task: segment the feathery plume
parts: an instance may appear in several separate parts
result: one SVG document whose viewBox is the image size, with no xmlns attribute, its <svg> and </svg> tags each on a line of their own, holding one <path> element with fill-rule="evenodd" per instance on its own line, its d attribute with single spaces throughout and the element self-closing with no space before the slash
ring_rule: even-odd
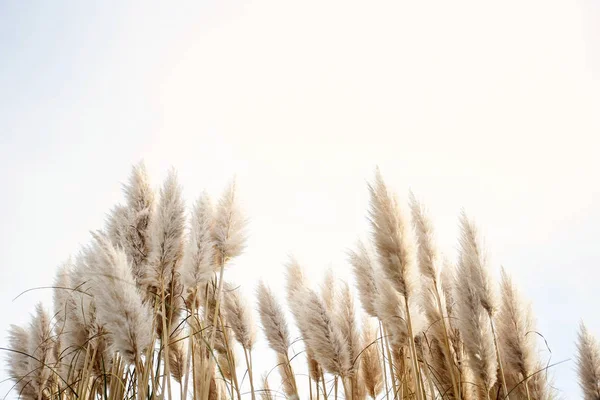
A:
<svg viewBox="0 0 600 400">
<path fill-rule="evenodd" d="M 224 297 L 225 314 L 234 333 L 236 339 L 246 350 L 251 350 L 256 340 L 256 333 L 255 326 L 251 311 L 247 302 L 243 299 L 238 287 L 233 286 L 230 282 L 225 282 L 224 289 L 225 290 Z"/>
<path fill-rule="evenodd" d="M 418 264 L 422 275 L 431 279 L 437 282 L 440 271 L 440 263 L 441 261 L 439 252 L 435 244 L 435 240 L 433 226 L 424 207 L 416 198 L 412 192 L 410 192 L 410 205 L 413 223 L 416 232 L 418 247 Z"/>
<path fill-rule="evenodd" d="M 185 331 L 182 324 L 176 328 L 176 330 L 171 333 L 169 340 L 170 340 L 168 353 L 169 359 L 169 367 L 172 375 L 176 382 L 181 383 L 186 370 L 187 354 L 187 350 L 185 338 L 186 338 Z"/>
<path fill-rule="evenodd" d="M 462 211 L 460 219 L 461 234 L 460 239 L 460 259 L 461 267 L 464 273 L 468 273 L 469 283 L 476 288 L 478 300 L 491 317 L 497 309 L 497 302 L 493 287 L 493 283 L 490 276 L 487 265 L 487 256 L 482 246 L 480 245 L 478 231 L 473 222 L 468 219 L 467 215 Z"/>
<path fill-rule="evenodd" d="M 28 363 L 31 379 L 30 383 L 37 396 L 47 395 L 50 393 L 46 393 L 49 389 L 49 380 L 52 376 L 52 370 L 49 368 L 54 364 L 53 353 L 53 349 L 54 341 L 52 333 L 50 318 L 39 302 L 36 306 L 36 311 L 30 324 L 29 333 L 29 345 L 27 354 L 29 354 Z"/>
<path fill-rule="evenodd" d="M 498 317 L 498 336 L 500 340 L 501 353 L 504 360 L 505 375 L 507 380 L 508 390 L 514 390 L 520 397 L 527 398 L 530 391 L 533 387 L 525 388 L 529 386 L 528 377 L 534 373 L 539 363 L 536 359 L 536 350 L 534 333 L 535 329 L 533 318 L 530 306 L 524 305 L 516 288 L 503 267 L 501 273 L 501 293 L 502 305 Z M 538 393 L 532 393 L 535 398 L 544 398 Z M 516 386 L 516 389 L 511 389 Z"/>
<path fill-rule="evenodd" d="M 378 348 L 378 332 L 377 327 L 372 320 L 366 319 L 363 324 L 362 345 L 363 350 L 360 355 L 360 364 L 364 385 L 369 396 L 374 399 L 381 392 L 383 385 L 382 361 Z"/>
<path fill-rule="evenodd" d="M 304 333 L 304 338 L 308 346 L 314 353 L 315 357 L 319 363 L 324 369 L 333 374 L 344 377 L 349 375 L 351 367 L 351 361 L 348 352 L 348 345 L 342 334 L 332 320 L 324 304 L 314 291 L 309 290 L 305 299 L 302 316 L 303 325 L 307 328 Z"/>
<path fill-rule="evenodd" d="M 379 171 L 377 169 L 374 183 L 369 185 L 370 197 L 370 204 L 369 217 L 372 228 L 373 239 L 379 256 L 379 260 L 383 271 L 399 293 L 408 300 L 415 290 L 416 282 L 415 272 L 416 264 L 415 255 L 416 251 L 412 229 L 400 211 L 395 196 L 390 194 Z"/>
<path fill-rule="evenodd" d="M 335 321 L 338 327 L 347 344 L 348 352 L 352 366 L 352 371 L 356 371 L 358 367 L 358 363 L 357 359 L 361 349 L 360 346 L 360 337 L 356 321 L 354 302 L 349 286 L 347 282 L 343 282 L 340 289 L 340 294 L 335 311 Z"/>
<path fill-rule="evenodd" d="M 265 373 L 262 378 L 263 383 L 263 387 L 260 393 L 261 400 L 274 400 L 274 396 L 270 389 L 268 381 L 268 377 Z"/>
<path fill-rule="evenodd" d="M 352 265 L 359 296 L 364 310 L 372 317 L 377 317 L 377 313 L 374 306 L 375 299 L 377 294 L 376 273 L 374 262 L 366 247 L 363 242 L 359 241 L 357 245 L 357 251 L 349 251 L 350 261 Z"/>
<path fill-rule="evenodd" d="M 494 339 L 489 320 L 489 314 L 482 304 L 480 297 L 482 290 L 474 283 L 472 263 L 464 261 L 465 257 L 461 257 L 455 285 L 455 290 L 457 301 L 457 314 L 459 327 L 468 356 L 469 365 L 479 381 L 481 396 L 486 398 L 488 390 L 495 384 L 498 365 L 494 345 Z"/>
<path fill-rule="evenodd" d="M 317 381 L 321 378 L 322 370 L 320 364 L 315 358 L 314 352 L 306 340 L 306 332 L 309 327 L 305 326 L 305 322 L 303 318 L 304 307 L 303 303 L 309 291 L 308 283 L 301 266 L 294 257 L 290 257 L 289 261 L 285 265 L 286 269 L 285 273 L 286 277 L 286 291 L 288 306 L 293 316 L 297 326 L 304 340 L 306 352 L 309 374 L 312 380 Z"/>
<path fill-rule="evenodd" d="M 120 246 L 125 248 L 127 239 L 127 233 L 129 221 L 129 215 L 127 207 L 122 205 L 117 205 L 111 209 L 107 216 L 105 225 L 107 234 L 108 236 L 115 246 Z"/>
<path fill-rule="evenodd" d="M 31 374 L 29 353 L 30 349 L 30 339 L 28 331 L 22 327 L 14 325 L 10 325 L 8 339 L 9 347 L 12 351 L 7 355 L 8 371 L 9 376 L 15 383 L 18 397 L 26 399 L 37 399 L 32 382 L 33 378 L 33 374 Z"/>
<path fill-rule="evenodd" d="M 133 275 L 139 285 L 143 280 L 151 252 L 152 241 L 151 232 L 155 206 L 155 195 L 149 181 L 144 163 L 140 162 L 132 168 L 128 183 L 124 187 L 126 198 L 126 207 L 116 207 L 112 214 L 113 224 L 109 223 L 109 237 L 118 239 L 115 244 L 123 247 L 130 263 Z"/>
<path fill-rule="evenodd" d="M 92 283 L 90 288 L 96 302 L 98 321 L 108 329 L 110 341 L 110 349 L 119 353 L 126 362 L 133 363 L 137 360 L 139 356 L 151 343 L 152 318 L 148 306 L 142 303 L 142 298 L 136 287 L 126 255 L 122 250 L 117 250 L 103 233 L 96 233 L 94 237 L 93 247 L 86 249 L 85 256 L 89 279 Z"/>
<path fill-rule="evenodd" d="M 236 185 L 233 181 L 223 194 L 219 201 L 217 208 L 213 233 L 213 238 L 218 257 L 220 258 L 222 263 L 241 254 L 245 247 L 246 236 L 245 232 L 246 222 L 238 206 L 236 198 Z"/>
<path fill-rule="evenodd" d="M 298 297 L 302 298 L 308 288 L 308 284 L 303 272 L 302 268 L 299 263 L 294 257 L 290 257 L 288 261 L 285 265 L 286 269 L 285 273 L 286 275 L 286 293 L 288 302 L 293 314 L 297 314 L 294 310 L 297 303 L 299 302 L 293 300 Z"/>
<path fill-rule="evenodd" d="M 338 293 L 337 282 L 334 275 L 331 266 L 325 270 L 325 276 L 322 284 L 321 285 L 321 297 L 326 308 L 330 313 L 334 310 L 337 299 Z"/>
<path fill-rule="evenodd" d="M 579 379 L 579 383 L 584 395 L 585 400 L 600 400 L 600 348 L 596 339 L 590 334 L 585 325 L 581 323 L 578 335 L 577 350 L 578 350 L 577 361 L 577 367 Z"/>
<path fill-rule="evenodd" d="M 57 319 L 56 330 L 61 333 L 62 331 L 66 317 L 66 305 L 71 291 L 69 273 L 70 275 L 71 262 L 69 260 L 58 267 L 57 271 L 55 275 L 53 287 L 54 287 L 53 294 L 54 316 Z"/>
<path fill-rule="evenodd" d="M 70 282 L 68 286 L 72 289 L 66 301 L 66 318 L 61 343 L 62 348 L 59 368 L 61 376 L 67 381 L 74 382 L 78 379 L 78 375 L 84 366 L 87 352 L 96 354 L 96 363 L 93 367 L 93 374 L 102 374 L 102 361 L 110 359 L 110 355 L 106 354 L 107 344 L 104 326 L 97 320 L 97 308 L 95 299 L 92 292 L 92 277 L 90 277 L 90 270 L 87 265 L 85 249 L 77 256 L 68 276 Z"/>
<path fill-rule="evenodd" d="M 56 321 L 54 325 L 55 346 L 54 347 L 54 358 L 56 361 L 60 361 L 63 345 L 63 334 L 65 329 L 67 314 L 67 302 L 71 293 L 69 272 L 70 274 L 71 262 L 69 260 L 58 267 L 54 280 L 53 287 L 53 295 L 54 317 Z"/>
<path fill-rule="evenodd" d="M 409 336 L 405 310 L 402 297 L 394 288 L 390 282 L 385 278 L 379 275 L 377 278 L 377 294 L 374 305 L 379 320 L 383 323 L 391 336 L 391 340 L 396 347 L 406 346 Z"/>
<path fill-rule="evenodd" d="M 257 293 L 259 313 L 265 336 L 271 348 L 277 353 L 286 354 L 290 345 L 289 333 L 284 311 L 276 300 L 270 288 L 265 285 L 261 280 L 257 288 Z"/>
<path fill-rule="evenodd" d="M 151 227 L 151 240 L 150 269 L 147 276 L 150 287 L 158 288 L 162 286 L 166 288 L 170 285 L 172 276 L 179 268 L 184 253 L 183 242 L 185 224 L 184 209 L 184 204 L 179 183 L 175 172 L 171 169 L 160 191 L 160 198 L 156 214 Z"/>
<path fill-rule="evenodd" d="M 214 262 L 214 244 L 212 236 L 212 232 L 214 220 L 212 204 L 208 195 L 205 192 L 196 202 L 192 213 L 190 234 L 185 254 L 181 272 L 183 285 L 191 291 L 211 279 L 215 271 L 216 265 Z"/>
</svg>

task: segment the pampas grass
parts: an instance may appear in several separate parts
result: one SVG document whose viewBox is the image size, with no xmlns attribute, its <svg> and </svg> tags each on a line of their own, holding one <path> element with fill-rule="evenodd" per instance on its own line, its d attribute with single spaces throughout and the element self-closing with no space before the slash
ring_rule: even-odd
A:
<svg viewBox="0 0 600 400">
<path fill-rule="evenodd" d="M 256 305 L 263 336 L 256 335 L 253 302 L 241 296 L 241 288 L 226 281 L 230 263 L 246 248 L 246 220 L 238 203 L 235 183 L 229 184 L 214 207 L 207 192 L 200 195 L 187 217 L 181 188 L 172 170 L 156 195 L 143 164 L 137 164 L 124 188 L 125 202 L 110 209 L 104 229 L 92 231 L 91 241 L 58 269 L 54 283 L 52 316 L 39 304 L 28 326 L 11 326 L 8 333 L 7 370 L 17 396 L 27 400 L 124 399 L 169 400 L 176 398 L 239 400 L 243 398 L 333 399 L 383 399 L 452 400 L 555 399 L 545 365 L 539 354 L 532 310 L 504 270 L 497 284 L 476 226 L 464 213 L 460 216 L 459 257 L 452 261 L 439 249 L 433 224 L 424 205 L 411 192 L 408 204 L 402 204 L 386 185 L 378 170 L 369 186 L 370 241 L 359 241 L 347 255 L 354 282 L 344 282 L 330 269 L 321 277 L 307 276 L 293 255 L 284 264 L 286 303 L 261 280 L 255 289 Z M 600 352 L 597 342 L 582 324 L 578 344 L 578 372 L 585 399 L 600 399 Z M 260 341 L 266 343 L 274 355 L 269 371 L 257 371 L 252 358 L 263 357 Z M 268 373 L 277 370 L 280 382 Z"/>
<path fill-rule="evenodd" d="M 107 329 L 107 337 L 110 344 L 109 353 L 118 353 L 127 363 L 136 364 L 144 351 L 150 346 L 152 337 L 151 333 L 152 325 L 151 313 L 147 304 L 143 304 L 142 297 L 138 291 L 126 256 L 123 251 L 115 249 L 106 236 L 101 233 L 94 235 L 94 244 L 85 251 L 85 265 L 87 269 L 88 282 L 90 282 L 90 292 L 96 303 L 97 322 Z"/>
<path fill-rule="evenodd" d="M 581 323 L 578 335 L 577 350 L 578 350 L 577 359 L 577 367 L 579 375 L 579 383 L 582 390 L 585 400 L 596 400 L 600 399 L 600 347 L 597 340 L 592 336 L 583 323 Z"/>
</svg>

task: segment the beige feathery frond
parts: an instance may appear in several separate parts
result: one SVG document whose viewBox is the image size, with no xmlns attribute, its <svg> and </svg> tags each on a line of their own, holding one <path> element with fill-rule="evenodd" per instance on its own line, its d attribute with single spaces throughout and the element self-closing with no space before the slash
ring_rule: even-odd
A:
<svg viewBox="0 0 600 400">
<path fill-rule="evenodd" d="M 294 305 L 298 302 L 293 300 L 297 297 L 302 297 L 308 287 L 307 279 L 305 277 L 302 268 L 299 263 L 294 257 L 290 257 L 288 261 L 285 265 L 286 269 L 285 273 L 286 277 L 286 293 L 289 306 L 293 313 L 296 314 L 294 310 Z"/>
<path fill-rule="evenodd" d="M 232 356 L 222 352 L 217 352 L 217 364 L 219 369 L 218 374 L 222 375 L 223 378 L 230 381 L 232 380 L 233 372 L 233 364 L 230 358 Z"/>
<path fill-rule="evenodd" d="M 469 283 L 477 289 L 477 296 L 481 304 L 491 317 L 498 309 L 496 295 L 493 286 L 493 282 L 489 273 L 487 263 L 487 256 L 483 247 L 480 243 L 480 238 L 477 228 L 473 222 L 468 219 L 467 215 L 462 211 L 460 219 L 460 226 L 461 230 L 460 241 L 460 256 L 461 270 L 468 271 Z"/>
<path fill-rule="evenodd" d="M 71 296 L 67 299 L 66 308 L 66 318 L 63 333 L 60 338 L 61 351 L 58 358 L 60 375 L 66 382 L 73 382 L 77 377 L 78 373 L 83 366 L 85 356 L 84 353 L 88 342 L 92 348 L 98 348 L 98 342 L 105 340 L 101 337 L 93 337 L 92 332 L 96 319 L 95 314 L 95 304 L 86 300 L 93 297 L 89 294 L 82 293 L 81 280 L 80 282 L 73 272 L 70 276 L 70 287 L 77 288 L 72 291 Z"/>
<path fill-rule="evenodd" d="M 350 288 L 347 282 L 343 282 L 340 287 L 339 294 L 339 299 L 336 303 L 337 307 L 334 308 L 335 312 L 335 321 L 347 344 L 349 354 L 353 373 L 357 370 L 359 365 L 357 359 L 361 350 L 360 335 L 356 320 L 354 301 Z"/>
<path fill-rule="evenodd" d="M 472 276 L 473 269 L 470 261 L 466 262 L 461 258 L 455 281 L 455 294 L 457 302 L 457 321 L 468 357 L 469 364 L 478 381 L 481 396 L 486 397 L 486 393 L 496 382 L 498 364 L 494 344 L 494 339 L 490 324 L 488 311 L 483 307 L 480 296 L 482 292 L 481 288 L 476 285 Z"/>
<path fill-rule="evenodd" d="M 51 322 L 50 318 L 44 309 L 41 303 L 36 304 L 36 310 L 29 327 L 29 344 L 27 353 L 30 357 L 28 359 L 28 368 L 31 379 L 30 383 L 36 395 L 41 397 L 46 391 L 44 398 L 48 395 L 49 385 L 49 379 L 54 377 L 50 368 L 55 362 L 53 356 L 54 337 L 52 333 Z"/>
<path fill-rule="evenodd" d="M 203 192 L 203 195 L 196 201 L 190 223 L 190 233 L 181 271 L 182 281 L 185 287 L 191 292 L 212 278 L 216 268 L 214 261 L 214 243 L 212 233 L 214 222 L 213 208 L 209 195 Z"/>
<path fill-rule="evenodd" d="M 109 212 L 106 218 L 105 227 L 108 236 L 115 246 L 126 247 L 126 238 L 129 221 L 129 215 L 127 207 L 119 204 L 113 207 Z"/>
<path fill-rule="evenodd" d="M 263 385 L 262 389 L 260 391 L 260 396 L 261 400 L 274 400 L 275 398 L 270 388 L 268 381 L 268 377 L 265 373 L 262 377 Z"/>
<path fill-rule="evenodd" d="M 239 208 L 237 202 L 235 181 L 233 181 L 224 192 L 219 201 L 216 212 L 215 219 L 215 223 L 213 233 L 213 237 L 218 257 L 224 262 L 241 254 L 245 247 L 246 237 L 246 221 Z"/>
<path fill-rule="evenodd" d="M 333 321 L 323 302 L 314 291 L 309 290 L 306 297 L 303 302 L 302 321 L 305 328 L 304 337 L 306 343 L 314 353 L 315 357 L 319 363 L 326 371 L 339 376 L 348 376 L 351 370 L 351 362 L 348 350 L 348 346 L 347 342 Z"/>
<path fill-rule="evenodd" d="M 303 336 L 307 327 L 304 326 L 303 313 L 303 302 L 309 290 L 308 284 L 301 267 L 297 260 L 291 256 L 289 260 L 285 265 L 286 269 L 286 293 L 288 306 L 294 318 L 299 329 Z"/>
<path fill-rule="evenodd" d="M 473 382 L 473 374 L 468 363 L 463 340 L 459 327 L 460 326 L 455 295 L 456 269 L 455 265 L 448 259 L 444 257 L 444 267 L 441 273 L 441 284 L 443 296 L 445 301 L 448 325 L 448 333 L 457 368 L 460 376 L 459 382 L 466 383 L 461 385 L 461 397 L 465 400 L 469 400 L 475 397 L 472 385 L 467 383 Z"/>
<path fill-rule="evenodd" d="M 185 340 L 187 336 L 183 324 L 179 324 L 175 331 L 169 335 L 169 349 L 168 353 L 169 361 L 169 368 L 173 377 L 178 383 L 182 383 L 183 378 L 186 370 L 187 354 L 187 346 L 188 342 Z"/>
<path fill-rule="evenodd" d="M 249 304 L 242 296 L 239 288 L 228 282 L 225 282 L 224 289 L 224 309 L 227 320 L 234 333 L 236 339 L 245 349 L 250 350 L 253 348 L 256 338 L 256 333 L 255 324 Z"/>
<path fill-rule="evenodd" d="M 454 285 L 456 281 L 456 268 L 455 264 L 451 262 L 448 258 L 444 257 L 443 262 L 444 266 L 441 272 L 441 293 L 445 299 L 446 311 L 451 325 L 454 321 L 454 318 L 452 318 L 456 311 L 456 303 Z"/>
<path fill-rule="evenodd" d="M 409 197 L 413 224 L 415 228 L 418 246 L 418 264 L 422 275 L 435 281 L 438 281 L 441 268 L 441 257 L 436 244 L 433 225 L 424 206 L 416 198 L 411 191 Z"/>
<path fill-rule="evenodd" d="M 63 342 L 63 338 L 65 330 L 67 314 L 67 302 L 71 294 L 72 289 L 70 287 L 70 278 L 69 276 L 72 264 L 70 260 L 69 260 L 59 266 L 55 275 L 53 286 L 53 301 L 55 322 L 53 328 L 55 338 L 54 355 L 54 359 L 59 361 L 62 356 Z"/>
<path fill-rule="evenodd" d="M 334 311 L 338 295 L 338 283 L 334 275 L 332 267 L 326 268 L 324 279 L 320 286 L 321 292 L 321 297 L 326 308 L 330 312 Z"/>
<path fill-rule="evenodd" d="M 27 399 L 37 399 L 32 382 L 33 378 L 32 370 L 30 368 L 30 357 L 28 356 L 30 349 L 30 339 L 28 331 L 22 327 L 14 325 L 10 325 L 8 335 L 9 350 L 13 350 L 7 354 L 8 373 L 9 377 L 15 382 L 16 395 L 20 398 Z"/>
<path fill-rule="evenodd" d="M 54 316 L 57 322 L 55 330 L 61 332 L 63 328 L 66 317 L 66 304 L 72 290 L 70 287 L 70 278 L 69 276 L 72 265 L 71 261 L 69 260 L 59 266 L 55 275 L 53 286 L 53 294 Z"/>
<path fill-rule="evenodd" d="M 369 185 L 370 197 L 370 204 L 369 217 L 372 228 L 373 241 L 376 247 L 379 256 L 379 260 L 382 270 L 399 293 L 409 300 L 416 289 L 417 282 L 416 271 L 416 249 L 413 232 L 406 218 L 401 212 L 398 206 L 396 197 L 389 193 L 387 188 L 379 171 L 377 169 L 374 183 Z"/>
<path fill-rule="evenodd" d="M 286 289 L 286 293 L 288 306 L 293 316 L 297 326 L 303 338 L 306 349 L 306 355 L 309 373 L 312 380 L 317 381 L 321 378 L 322 370 L 321 366 L 315 357 L 314 351 L 310 348 L 310 343 L 306 341 L 306 332 L 309 328 L 305 323 L 303 316 L 304 309 L 303 304 L 304 300 L 309 292 L 309 288 L 307 280 L 299 263 L 294 257 L 290 257 L 288 261 L 285 265 Z"/>
<path fill-rule="evenodd" d="M 362 351 L 359 358 L 363 381 L 368 395 L 374 399 L 381 392 L 383 385 L 382 359 L 379 351 L 378 340 L 378 330 L 376 325 L 371 319 L 365 319 L 363 324 L 362 343 Z"/>
<path fill-rule="evenodd" d="M 160 191 L 160 198 L 151 227 L 151 244 L 150 263 L 145 280 L 149 287 L 154 289 L 162 287 L 168 288 L 171 283 L 173 274 L 178 272 L 184 253 L 185 207 L 181 191 L 175 171 L 171 169 Z"/>
<path fill-rule="evenodd" d="M 271 348 L 278 353 L 286 354 L 290 345 L 289 332 L 284 311 L 275 298 L 270 288 L 265 285 L 264 282 L 260 281 L 257 288 L 257 292 L 258 308 L 264 334 Z"/>
<path fill-rule="evenodd" d="M 375 298 L 377 294 L 376 278 L 376 271 L 374 262 L 367 248 L 363 242 L 359 241 L 357 245 L 357 251 L 349 251 L 349 257 L 353 270 L 356 284 L 363 309 L 372 317 L 378 317 L 374 306 Z"/>
<path fill-rule="evenodd" d="M 119 353 L 124 360 L 133 365 L 143 351 L 151 345 L 152 325 L 151 313 L 147 305 L 143 303 L 142 297 L 137 288 L 125 253 L 121 249 L 116 249 L 103 233 L 94 234 L 94 242 L 92 247 L 86 249 L 85 256 L 88 277 L 91 284 L 90 289 L 96 303 L 98 322 L 108 329 L 110 341 L 110 349 Z"/>
<path fill-rule="evenodd" d="M 600 348 L 597 340 L 592 336 L 583 323 L 581 323 L 578 335 L 577 348 L 578 352 L 577 357 L 577 368 L 579 379 L 579 383 L 584 395 L 584 400 L 600 400 Z"/>
<path fill-rule="evenodd" d="M 377 281 L 377 294 L 374 305 L 378 318 L 384 325 L 391 336 L 390 339 L 395 346 L 406 346 L 408 341 L 409 335 L 405 309 L 402 296 L 395 289 L 389 281 L 380 275 L 376 277 Z"/>
<path fill-rule="evenodd" d="M 128 183 L 123 187 L 126 197 L 126 207 L 118 207 L 113 210 L 112 218 L 113 222 L 108 224 L 109 238 L 118 240 L 115 244 L 122 246 L 128 256 L 134 277 L 139 285 L 143 280 L 151 252 L 152 239 L 151 234 L 152 221 L 155 209 L 155 195 L 150 183 L 144 163 L 140 162 L 132 168 Z"/>
<path fill-rule="evenodd" d="M 528 391 L 526 387 L 527 382 L 522 382 L 535 372 L 535 367 L 540 364 L 536 355 L 537 351 L 535 343 L 535 329 L 531 307 L 523 303 L 520 295 L 506 271 L 502 267 L 501 276 L 501 295 L 502 303 L 498 318 L 498 334 L 508 390 L 512 390 L 520 397 L 526 398 Z M 535 398 L 539 398 L 539 393 L 535 393 Z"/>
<path fill-rule="evenodd" d="M 232 340 L 234 333 L 232 329 L 226 313 L 219 313 L 216 332 L 215 333 L 215 340 L 213 348 L 215 350 L 226 358 L 229 352 L 229 356 L 234 357 L 234 353 L 230 351 L 230 347 L 233 345 Z M 206 304 L 204 320 L 211 324 L 214 319 L 215 307 L 217 299 L 217 289 L 214 284 L 209 283 L 208 288 L 208 296 L 206 300 Z M 224 298 L 225 291 L 222 291 L 220 295 L 221 297 L 220 301 L 223 305 L 225 300 Z M 227 336 L 228 340 L 224 337 Z"/>
<path fill-rule="evenodd" d="M 432 285 L 423 288 L 423 308 L 428 322 L 426 332 L 426 336 L 429 342 L 429 346 L 425 350 L 424 355 L 428 358 L 432 376 L 439 391 L 446 393 L 445 397 L 452 399 L 456 399 L 454 388 L 459 371 L 456 367 L 457 363 L 451 331 L 451 327 L 449 319 L 447 315 L 441 313 L 446 311 L 446 300 L 442 290 L 436 296 L 435 289 Z M 439 295 L 439 306 L 437 299 Z M 445 344 L 448 339 L 448 345 Z M 454 374 L 454 383 L 452 374 Z"/>
</svg>

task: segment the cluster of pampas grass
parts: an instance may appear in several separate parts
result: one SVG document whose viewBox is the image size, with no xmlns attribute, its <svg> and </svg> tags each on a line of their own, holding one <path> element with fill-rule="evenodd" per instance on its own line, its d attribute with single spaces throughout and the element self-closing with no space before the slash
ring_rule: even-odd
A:
<svg viewBox="0 0 600 400">
<path fill-rule="evenodd" d="M 227 265 L 245 249 L 246 221 L 238 206 L 234 184 L 230 185 L 215 205 L 204 192 L 195 203 L 188 222 L 177 174 L 171 171 L 156 197 L 142 164 L 135 166 L 125 189 L 126 203 L 111 210 L 104 229 L 92 233 L 92 242 L 59 268 L 55 278 L 53 315 L 38 304 L 29 327 L 10 326 L 7 364 L 14 391 L 20 398 L 35 400 L 68 399 L 158 399 L 187 398 L 202 399 L 281 398 L 298 399 L 305 391 L 310 399 L 514 399 L 543 400 L 557 397 L 549 381 L 547 360 L 540 357 L 532 312 L 504 269 L 499 284 L 494 282 L 477 227 L 464 213 L 460 217 L 459 257 L 453 263 L 439 251 L 432 222 L 422 204 L 412 195 L 405 206 L 389 191 L 379 172 L 369 186 L 371 235 L 369 242 L 359 242 L 347 255 L 354 274 L 354 288 L 329 272 L 319 286 L 306 277 L 300 264 L 291 257 L 286 264 L 286 303 L 261 280 L 256 289 L 256 309 L 260 320 L 254 321 L 251 305 L 234 284 L 225 280 Z M 578 372 L 585 399 L 600 399 L 600 348 L 582 324 L 578 346 Z M 257 336 L 257 321 L 277 361 L 279 384 L 270 386 L 267 371 L 255 372 L 252 362 Z M 292 338 L 289 316 L 293 317 L 301 339 Z M 291 343 L 303 342 L 303 352 L 294 353 Z M 247 379 L 249 391 L 242 390 L 243 380 Z"/>
</svg>

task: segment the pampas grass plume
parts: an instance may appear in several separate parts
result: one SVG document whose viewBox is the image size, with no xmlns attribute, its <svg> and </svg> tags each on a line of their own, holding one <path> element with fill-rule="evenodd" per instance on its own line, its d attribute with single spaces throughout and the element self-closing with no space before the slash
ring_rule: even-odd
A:
<svg viewBox="0 0 600 400">
<path fill-rule="evenodd" d="M 590 333 L 584 324 L 581 323 L 578 335 L 577 348 L 578 352 L 577 357 L 577 367 L 579 378 L 579 383 L 582 390 L 585 400 L 600 400 L 600 347 L 597 340 Z"/>
</svg>

